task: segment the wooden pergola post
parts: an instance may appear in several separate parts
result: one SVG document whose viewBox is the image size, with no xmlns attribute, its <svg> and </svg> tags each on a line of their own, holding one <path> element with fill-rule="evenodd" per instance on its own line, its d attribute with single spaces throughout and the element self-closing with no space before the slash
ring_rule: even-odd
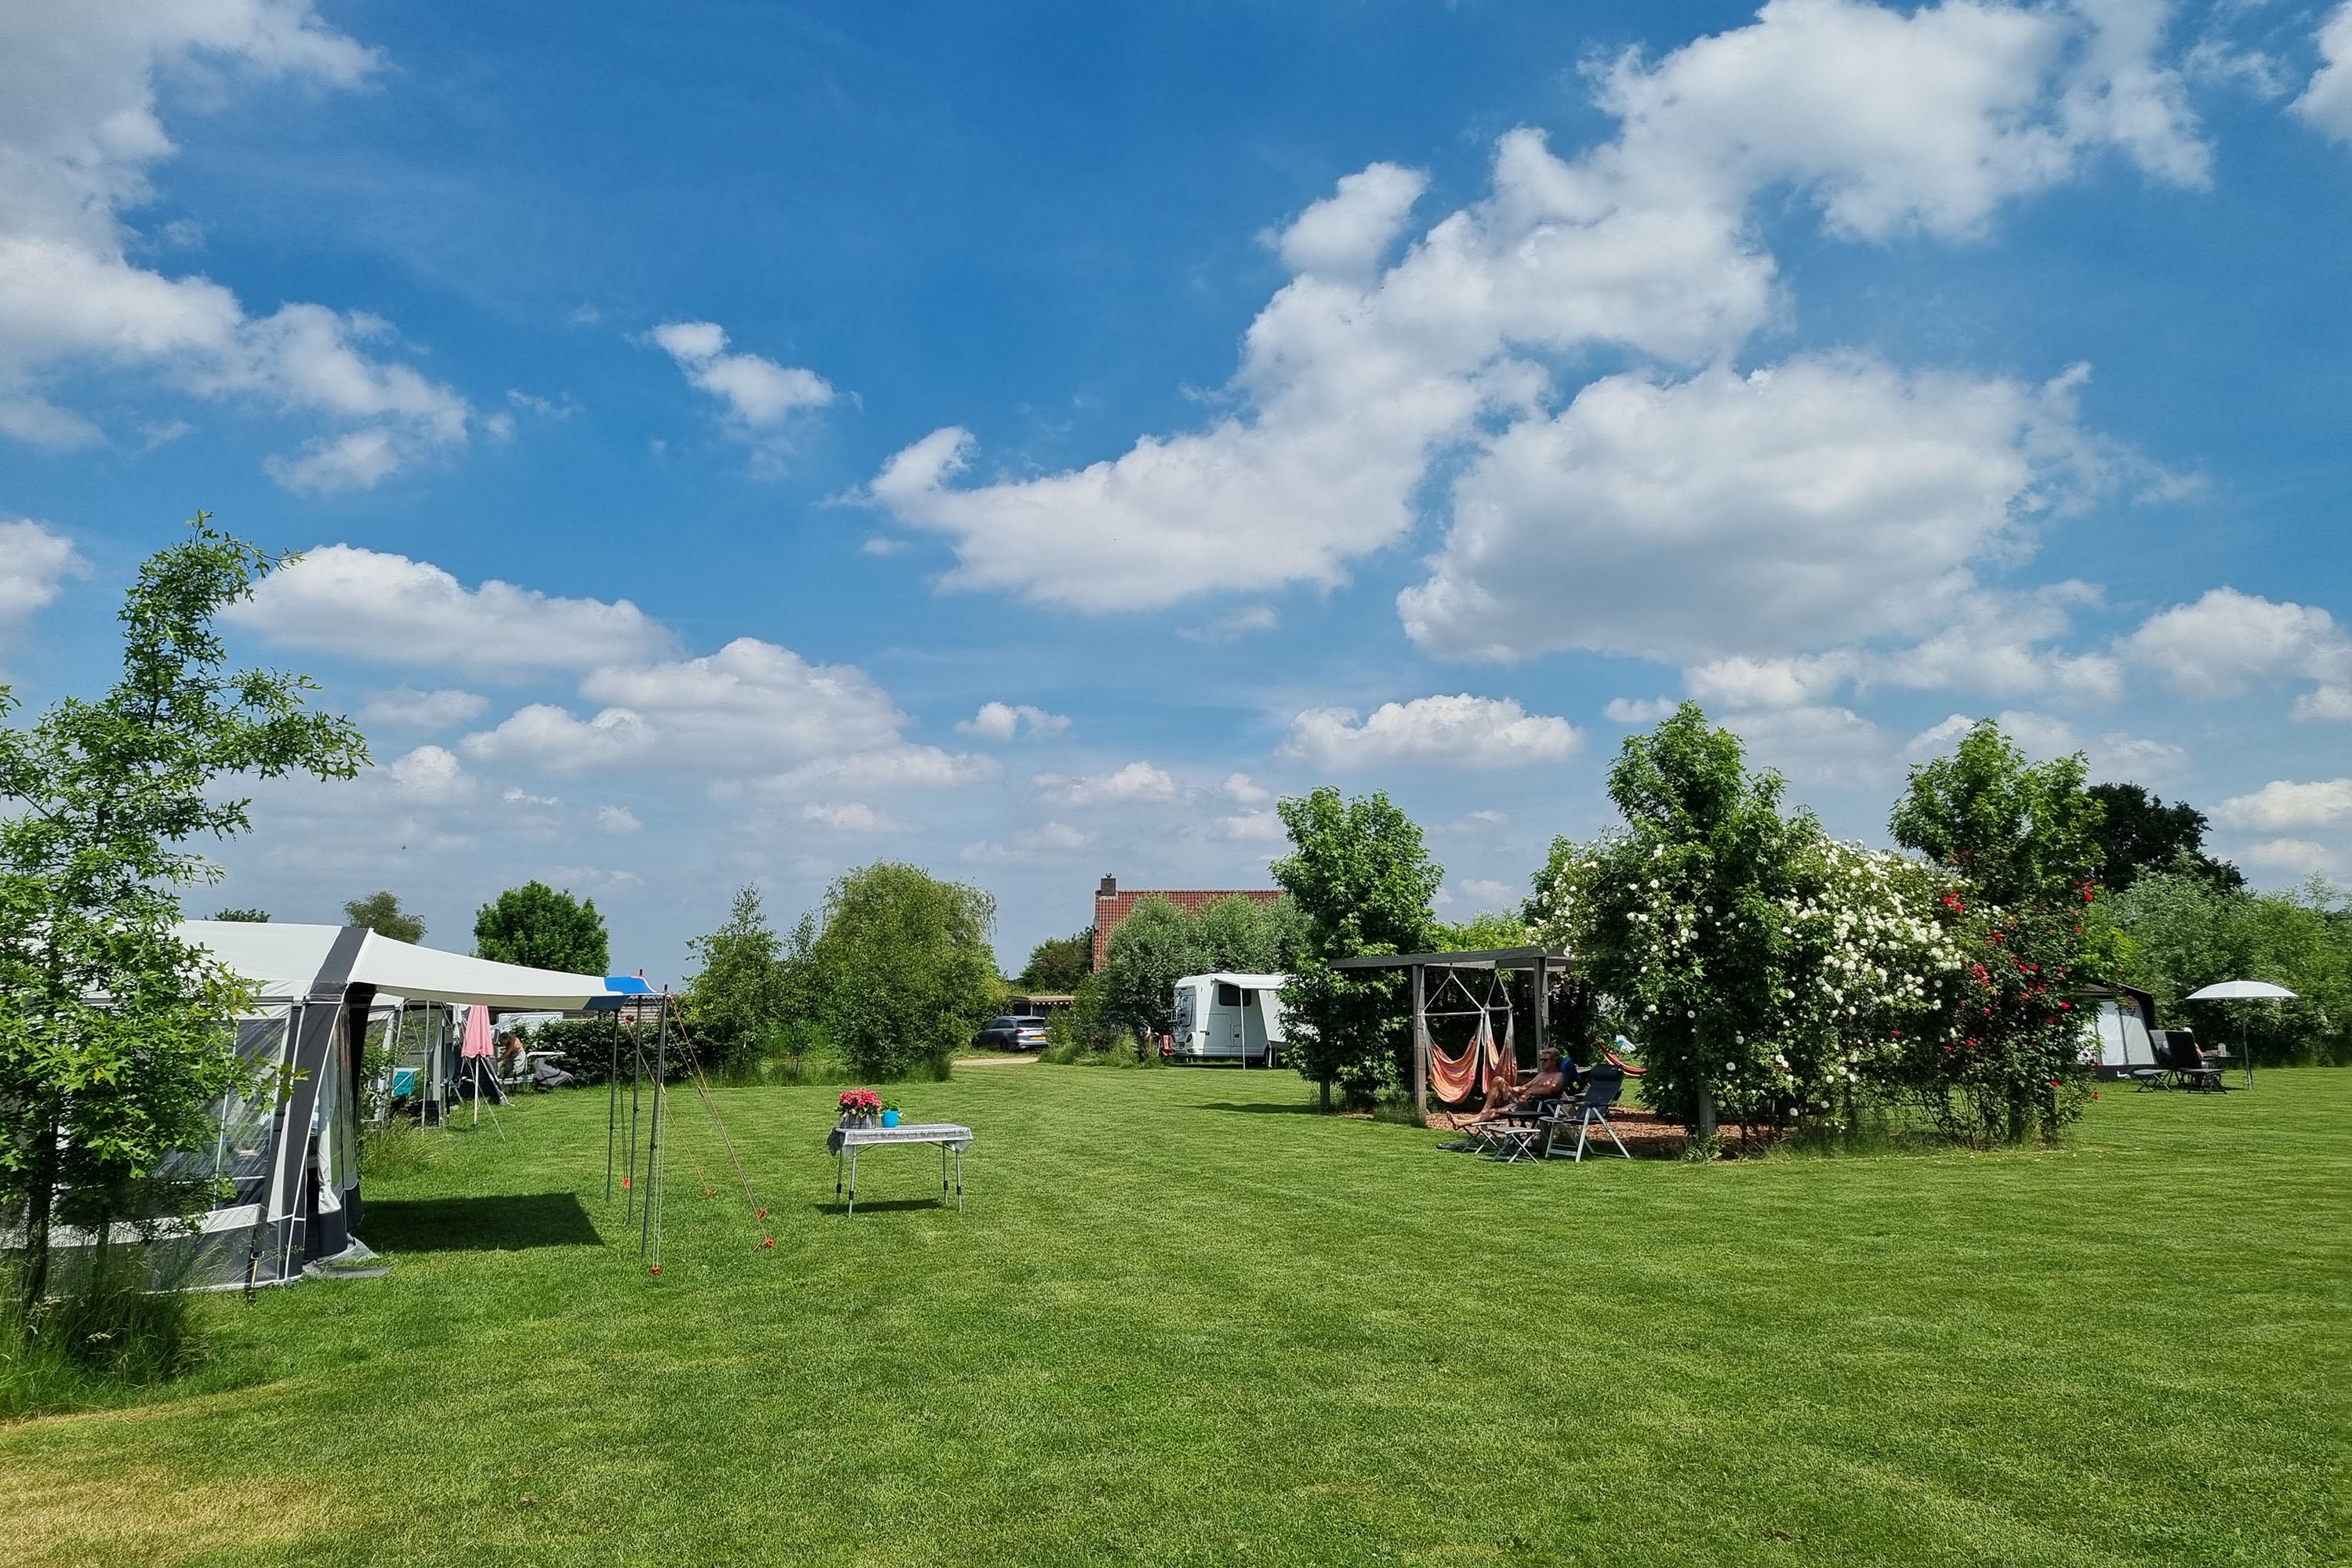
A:
<svg viewBox="0 0 2352 1568">
<path fill-rule="evenodd" d="M 1425 1124 L 1427 1118 L 1428 1051 L 1429 1046 L 1425 1015 L 1424 970 L 1423 964 L 1415 963 L 1411 966 L 1411 990 L 1412 1022 L 1412 1104 L 1417 1122 Z"/>
<path fill-rule="evenodd" d="M 1532 963 L 1533 993 L 1532 1005 L 1534 1043 L 1538 1060 L 1547 1045 L 1548 984 L 1547 959 L 1539 953 Z"/>
</svg>

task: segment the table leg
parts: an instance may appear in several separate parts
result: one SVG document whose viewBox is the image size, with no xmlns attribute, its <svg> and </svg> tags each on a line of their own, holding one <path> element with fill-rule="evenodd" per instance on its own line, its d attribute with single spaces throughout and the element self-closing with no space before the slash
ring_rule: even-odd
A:
<svg viewBox="0 0 2352 1568">
<path fill-rule="evenodd" d="M 843 1156 L 846 1150 L 836 1150 L 836 1199 L 841 1198 L 843 1188 L 842 1177 L 843 1168 Z"/>
<path fill-rule="evenodd" d="M 847 1215 L 854 1215 L 858 1153 L 858 1147 L 851 1146 L 850 1157 Z"/>
<path fill-rule="evenodd" d="M 959 1213 L 962 1212 L 962 1188 L 961 1172 L 961 1150 L 955 1151 L 955 1173 L 957 1205 Z"/>
<path fill-rule="evenodd" d="M 949 1184 L 948 1178 L 948 1161 L 950 1151 L 947 1144 L 940 1144 L 942 1158 L 942 1200 L 944 1204 L 948 1193 Z"/>
</svg>

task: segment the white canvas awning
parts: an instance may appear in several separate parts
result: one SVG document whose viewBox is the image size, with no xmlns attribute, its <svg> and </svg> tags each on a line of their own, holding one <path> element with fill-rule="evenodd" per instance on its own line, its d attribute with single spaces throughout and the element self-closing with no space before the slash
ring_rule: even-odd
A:
<svg viewBox="0 0 2352 1568">
<path fill-rule="evenodd" d="M 615 992 L 605 978 L 511 964 L 402 942 L 371 931 L 365 933 L 345 980 L 411 999 L 519 1009 L 572 1010 Z M 205 949 L 233 972 L 258 984 L 264 997 L 285 1000 L 308 996 L 346 927 L 291 923 L 195 921 L 180 922 L 180 938 Z"/>
</svg>

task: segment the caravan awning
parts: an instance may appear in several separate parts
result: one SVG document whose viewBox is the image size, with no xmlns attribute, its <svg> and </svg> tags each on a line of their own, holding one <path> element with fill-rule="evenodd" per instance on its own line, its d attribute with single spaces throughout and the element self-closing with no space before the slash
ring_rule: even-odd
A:
<svg viewBox="0 0 2352 1568">
<path fill-rule="evenodd" d="M 573 1010 L 620 988 L 605 978 L 505 963 L 404 942 L 367 931 L 345 980 L 410 999 L 535 1010 Z M 180 939 L 205 949 L 233 972 L 260 986 L 264 998 L 294 999 L 310 994 L 344 927 L 290 923 L 194 921 L 178 925 Z"/>
</svg>

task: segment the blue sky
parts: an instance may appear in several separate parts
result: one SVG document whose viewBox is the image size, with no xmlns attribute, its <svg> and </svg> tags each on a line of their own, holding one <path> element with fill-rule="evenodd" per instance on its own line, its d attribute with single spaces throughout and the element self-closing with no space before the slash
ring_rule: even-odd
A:
<svg viewBox="0 0 2352 1568">
<path fill-rule="evenodd" d="M 2267 885 L 2352 864 L 2352 581 L 2343 528 L 2352 466 L 2352 5 L 1532 5 L 468 6 L 197 0 L 180 5 L 16 5 L 0 21 L 0 668 L 30 706 L 104 682 L 121 586 L 197 506 L 245 538 L 310 553 L 236 618 L 239 656 L 310 671 L 367 727 L 378 767 L 351 785 L 268 785 L 213 903 L 333 920 L 343 899 L 391 887 L 452 947 L 498 888 L 534 875 L 597 898 L 624 964 L 670 979 L 746 880 L 787 921 L 847 866 L 905 858 L 995 891 L 1004 963 L 1088 919 L 1091 885 L 1263 885 L 1280 793 L 1385 788 L 1427 826 L 1456 916 L 1517 900 L 1552 834 L 1594 832 L 1615 747 L 1666 699 L 1697 696 L 1841 832 L 1876 840 L 1904 771 L 1975 714 L 2210 812 L 2218 847 Z"/>
</svg>

